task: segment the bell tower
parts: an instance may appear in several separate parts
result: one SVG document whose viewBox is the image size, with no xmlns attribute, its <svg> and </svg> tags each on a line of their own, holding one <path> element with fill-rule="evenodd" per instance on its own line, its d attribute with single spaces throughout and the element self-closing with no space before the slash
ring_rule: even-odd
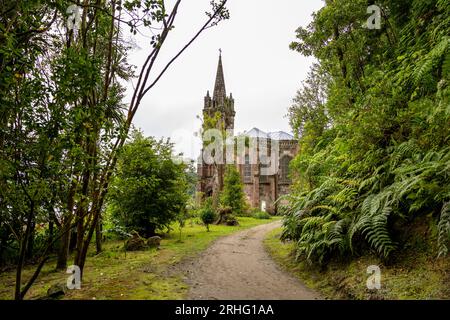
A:
<svg viewBox="0 0 450 320">
<path fill-rule="evenodd" d="M 217 129 L 223 128 L 229 133 L 234 134 L 234 123 L 235 117 L 234 100 L 231 94 L 227 96 L 223 69 L 222 52 L 220 49 L 220 52 L 213 94 L 211 97 L 209 90 L 204 98 L 203 118 L 213 117 L 218 113 L 220 113 L 220 122 Z M 218 193 L 222 190 L 225 168 L 224 164 L 213 165 L 204 163 L 202 157 L 200 157 L 198 164 L 199 185 L 198 190 L 208 197 L 219 194 Z"/>
</svg>

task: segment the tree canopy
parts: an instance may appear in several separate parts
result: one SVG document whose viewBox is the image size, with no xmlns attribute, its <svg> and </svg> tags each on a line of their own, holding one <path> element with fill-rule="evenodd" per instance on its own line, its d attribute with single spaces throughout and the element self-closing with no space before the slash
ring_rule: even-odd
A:
<svg viewBox="0 0 450 320">
<path fill-rule="evenodd" d="M 58 253 L 57 268 L 66 268 L 70 250 L 74 253 L 73 263 L 83 272 L 89 246 L 95 233 L 97 252 L 101 252 L 101 227 L 105 201 L 121 150 L 128 138 L 134 117 L 143 99 L 162 78 L 166 72 L 203 32 L 229 17 L 226 0 L 212 1 L 203 23 L 193 30 L 191 38 L 180 44 L 180 50 L 158 70 L 154 67 L 161 58 L 161 51 L 172 33 L 179 13 L 181 0 L 167 2 L 163 0 L 85 1 L 57 0 L 0 1 L 0 264 L 13 262 L 17 268 L 15 299 L 23 299 L 52 253 Z M 142 65 L 133 67 L 128 60 L 132 45 L 128 38 L 139 33 L 150 37 Z M 32 258 L 37 262 L 35 270 L 27 280 L 23 279 L 22 270 L 26 262 Z M 126 82 L 133 82 L 131 99 L 125 99 Z"/>
<path fill-rule="evenodd" d="M 109 198 L 112 217 L 125 227 L 128 232 L 137 231 L 143 236 L 147 238 L 155 235 L 156 229 L 168 228 L 185 209 L 188 198 L 188 185 L 186 167 L 185 163 L 174 163 L 173 157 L 172 143 L 165 141 L 157 141 L 152 138 L 145 138 L 141 132 L 135 131 L 130 142 L 125 145 L 119 156 L 117 172 L 112 182 Z"/>
<path fill-rule="evenodd" d="M 286 211 L 283 238 L 296 239 L 298 256 L 306 257 L 311 263 L 324 263 L 334 257 L 340 257 L 371 251 L 386 259 L 398 250 L 407 247 L 404 229 L 413 222 L 431 216 L 436 226 L 436 256 L 448 253 L 450 225 L 450 186 L 449 182 L 450 140 L 450 77 L 450 6 L 448 1 L 437 0 L 423 1 L 377 1 L 382 17 L 380 30 L 365 28 L 368 2 L 351 0 L 329 1 L 316 13 L 310 25 L 297 29 L 297 39 L 290 47 L 306 56 L 313 56 L 318 60 L 299 92 L 289 112 L 290 123 L 300 140 L 300 152 L 292 164 L 295 188 Z"/>
</svg>

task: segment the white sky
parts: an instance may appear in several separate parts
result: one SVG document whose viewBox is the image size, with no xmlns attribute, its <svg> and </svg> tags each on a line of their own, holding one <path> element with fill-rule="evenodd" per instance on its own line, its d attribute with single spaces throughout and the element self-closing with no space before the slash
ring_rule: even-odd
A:
<svg viewBox="0 0 450 320">
<path fill-rule="evenodd" d="M 311 14 L 323 6 L 323 0 L 228 0 L 228 6 L 232 18 L 207 31 L 176 61 L 161 80 L 144 99 L 134 121 L 135 126 L 142 128 L 146 135 L 157 137 L 171 137 L 176 144 L 176 152 L 183 152 L 186 157 L 195 159 L 200 153 L 201 141 L 193 135 L 201 127 L 201 122 L 195 117 L 202 114 L 203 100 L 207 90 L 213 91 L 220 47 L 223 51 L 223 62 L 227 94 L 232 93 L 235 100 L 236 117 L 235 122 L 235 132 L 241 132 L 256 127 L 266 132 L 281 130 L 291 132 L 286 116 L 287 110 L 301 83 L 305 78 L 312 61 L 289 49 L 289 45 L 295 38 L 295 30 L 300 26 L 306 26 L 312 19 Z M 209 10 L 209 0 L 184 0 L 181 5 L 174 30 L 161 54 L 160 67 L 172 57 L 197 31 L 206 20 L 205 11 Z M 145 60 L 149 40 L 138 36 L 137 45 L 142 48 L 131 53 L 130 62 L 139 67 Z"/>
</svg>

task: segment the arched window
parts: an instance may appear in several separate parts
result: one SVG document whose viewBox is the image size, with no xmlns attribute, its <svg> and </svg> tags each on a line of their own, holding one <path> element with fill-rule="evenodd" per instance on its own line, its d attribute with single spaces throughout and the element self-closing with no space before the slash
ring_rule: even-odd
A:
<svg viewBox="0 0 450 320">
<path fill-rule="evenodd" d="M 281 159 L 280 164 L 280 178 L 282 182 L 290 182 L 289 173 L 289 165 L 292 158 L 288 156 L 285 156 Z"/>
<path fill-rule="evenodd" d="M 249 179 L 251 179 L 251 169 L 250 158 L 248 154 L 246 155 L 245 156 L 244 173 L 244 178 L 248 180 Z"/>
</svg>

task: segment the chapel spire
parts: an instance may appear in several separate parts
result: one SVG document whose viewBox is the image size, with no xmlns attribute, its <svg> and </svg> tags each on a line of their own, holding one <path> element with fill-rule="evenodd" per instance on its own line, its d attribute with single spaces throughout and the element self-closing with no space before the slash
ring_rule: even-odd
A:
<svg viewBox="0 0 450 320">
<path fill-rule="evenodd" d="M 222 51 L 220 48 L 219 52 L 220 51 L 219 59 L 217 71 L 215 84 L 214 91 L 213 99 L 218 102 L 218 103 L 223 105 L 225 101 L 226 97 L 226 92 L 224 76 L 222 61 Z"/>
<path fill-rule="evenodd" d="M 214 117 L 217 112 L 221 112 L 222 122 L 226 129 L 234 129 L 234 119 L 235 115 L 234 104 L 234 100 L 231 94 L 230 94 L 229 98 L 226 93 L 224 76 L 222 60 L 221 49 L 220 52 L 215 84 L 214 90 L 211 97 L 209 90 L 204 98 L 204 105 L 203 112 L 205 116 Z"/>
</svg>

